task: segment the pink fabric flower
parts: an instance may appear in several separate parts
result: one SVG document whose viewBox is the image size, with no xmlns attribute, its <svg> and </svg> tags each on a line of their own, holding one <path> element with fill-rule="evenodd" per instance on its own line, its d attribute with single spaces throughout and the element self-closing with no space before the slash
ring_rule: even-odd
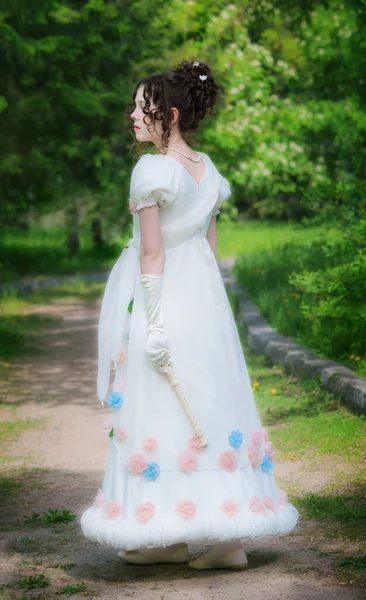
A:
<svg viewBox="0 0 366 600">
<path fill-rule="evenodd" d="M 116 437 L 118 441 L 126 441 L 128 438 L 128 434 L 127 430 L 123 427 L 118 427 L 115 432 L 115 437 Z"/>
<path fill-rule="evenodd" d="M 260 465 L 261 461 L 262 460 L 259 446 L 253 445 L 255 444 L 250 444 L 248 447 L 248 456 L 249 460 L 253 467 L 256 467 Z"/>
<path fill-rule="evenodd" d="M 196 514 L 197 512 L 197 508 L 194 502 L 186 500 L 187 501 L 182 501 L 177 505 L 176 510 L 180 517 L 186 520 L 193 518 Z"/>
<path fill-rule="evenodd" d="M 122 505 L 116 501 L 112 500 L 105 505 L 105 511 L 108 518 L 112 519 L 120 517 L 122 514 Z"/>
<path fill-rule="evenodd" d="M 102 490 L 98 490 L 98 491 L 94 500 L 93 506 L 97 508 L 99 508 L 103 506 L 104 500 L 104 494 Z"/>
<path fill-rule="evenodd" d="M 137 519 L 140 524 L 144 524 L 154 516 L 155 512 L 155 507 L 152 503 L 148 502 L 138 506 L 136 510 L 136 515 Z"/>
<path fill-rule="evenodd" d="M 264 504 L 265 508 L 272 511 L 276 513 L 278 512 L 278 509 L 275 504 L 273 498 L 269 496 L 265 496 L 263 499 Z"/>
<path fill-rule="evenodd" d="M 264 442 L 265 441 L 269 441 L 269 437 L 268 430 L 266 428 L 262 428 L 262 433 Z"/>
<path fill-rule="evenodd" d="M 143 447 L 145 451 L 150 453 L 155 451 L 157 449 L 158 445 L 157 440 L 153 437 L 146 437 L 143 443 Z"/>
<path fill-rule="evenodd" d="M 264 512 L 265 508 L 263 501 L 256 496 L 252 497 L 249 503 L 249 507 L 252 512 L 257 513 Z"/>
<path fill-rule="evenodd" d="M 275 456 L 275 451 L 271 442 L 269 441 L 268 440 L 265 444 L 265 454 L 266 454 L 271 458 L 269 459 L 273 460 Z"/>
<path fill-rule="evenodd" d="M 220 454 L 218 459 L 218 463 L 220 467 L 230 472 L 232 472 L 237 468 L 238 460 L 237 455 L 232 451 L 225 451 Z"/>
<path fill-rule="evenodd" d="M 125 359 L 125 353 L 122 349 L 119 353 L 117 364 L 121 364 Z"/>
<path fill-rule="evenodd" d="M 263 435 L 261 431 L 256 431 L 252 433 L 252 441 L 254 445 L 258 446 L 262 443 L 263 439 Z"/>
<path fill-rule="evenodd" d="M 288 502 L 288 497 L 287 492 L 283 490 L 279 490 L 278 495 L 279 501 L 281 505 L 286 505 Z"/>
<path fill-rule="evenodd" d="M 113 421 L 112 417 L 109 417 L 104 421 L 103 426 L 103 430 L 105 435 L 109 435 L 111 428 L 112 430 L 113 425 Z"/>
<path fill-rule="evenodd" d="M 189 440 L 189 447 L 192 452 L 198 453 L 202 450 L 202 446 L 201 439 L 197 437 L 191 437 Z"/>
<path fill-rule="evenodd" d="M 196 470 L 198 466 L 198 461 L 197 457 L 195 453 L 189 450 L 187 450 L 187 451 L 180 455 L 178 459 L 178 468 L 185 472 L 191 472 Z"/>
<path fill-rule="evenodd" d="M 220 509 L 225 513 L 231 518 L 232 518 L 237 515 L 240 511 L 240 504 L 235 501 L 235 500 L 231 499 L 227 499 L 221 504 Z"/>
<path fill-rule="evenodd" d="M 133 453 L 135 454 L 132 454 L 128 462 L 128 469 L 132 474 L 136 475 L 140 475 L 145 470 L 146 466 L 147 466 L 146 461 L 143 455 L 138 453 Z"/>
</svg>

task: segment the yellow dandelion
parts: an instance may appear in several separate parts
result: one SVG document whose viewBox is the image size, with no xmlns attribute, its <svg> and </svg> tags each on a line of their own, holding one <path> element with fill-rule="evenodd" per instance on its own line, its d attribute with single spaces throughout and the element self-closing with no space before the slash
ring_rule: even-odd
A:
<svg viewBox="0 0 366 600">
<path fill-rule="evenodd" d="M 253 387 L 257 387 L 261 384 L 258 382 L 254 382 L 253 385 Z"/>
<path fill-rule="evenodd" d="M 271 388 L 271 390 L 270 390 L 273 395 L 275 395 L 277 392 L 276 388 Z"/>
<path fill-rule="evenodd" d="M 353 355 L 352 353 L 350 356 L 350 359 L 354 359 L 355 357 L 354 353 Z"/>
<path fill-rule="evenodd" d="M 355 361 L 359 361 L 360 359 L 359 355 L 358 357 L 357 355 L 355 358 Z"/>
</svg>

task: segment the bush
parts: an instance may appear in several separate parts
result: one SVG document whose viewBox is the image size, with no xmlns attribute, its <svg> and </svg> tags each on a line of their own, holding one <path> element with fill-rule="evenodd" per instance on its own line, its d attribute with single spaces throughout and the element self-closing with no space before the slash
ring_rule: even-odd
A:
<svg viewBox="0 0 366 600">
<path fill-rule="evenodd" d="M 366 258 L 365 250 L 366 228 L 366 218 L 362 219 L 344 231 L 335 228 L 324 227 L 323 232 L 317 239 L 306 243 L 289 243 L 270 252 L 262 252 L 239 260 L 235 268 L 239 280 L 258 303 L 264 315 L 275 328 L 312 348 L 322 354 L 340 361 L 361 373 L 366 372 L 366 311 L 365 300 Z"/>
</svg>

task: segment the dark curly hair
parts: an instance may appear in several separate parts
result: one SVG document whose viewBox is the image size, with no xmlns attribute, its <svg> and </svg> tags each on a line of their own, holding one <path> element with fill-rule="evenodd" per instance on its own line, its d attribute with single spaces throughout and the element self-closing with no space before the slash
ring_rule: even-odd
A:
<svg viewBox="0 0 366 600">
<path fill-rule="evenodd" d="M 153 75 L 140 80 L 132 93 L 134 102 L 140 86 L 144 87 L 143 93 L 145 101 L 143 111 L 145 115 L 144 121 L 150 132 L 155 131 L 155 121 L 162 121 L 162 147 L 168 146 L 169 139 L 171 132 L 171 110 L 174 106 L 179 111 L 178 126 L 183 137 L 197 129 L 200 122 L 208 112 L 212 114 L 217 94 L 219 89 L 207 64 L 195 61 L 183 61 L 169 73 Z M 127 108 L 127 117 L 132 121 L 131 115 L 135 109 L 133 101 Z M 155 104 L 154 110 L 150 109 L 151 103 Z M 149 121 L 145 120 L 147 116 Z"/>
</svg>

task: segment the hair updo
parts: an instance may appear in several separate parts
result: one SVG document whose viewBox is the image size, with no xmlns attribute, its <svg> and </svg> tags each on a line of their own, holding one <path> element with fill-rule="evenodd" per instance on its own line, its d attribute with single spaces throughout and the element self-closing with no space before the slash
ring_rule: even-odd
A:
<svg viewBox="0 0 366 600">
<path fill-rule="evenodd" d="M 133 100 L 135 100 L 138 90 L 142 85 L 144 89 L 145 106 L 142 111 L 149 118 L 148 129 L 154 130 L 154 125 L 157 120 L 162 122 L 162 145 L 167 147 L 171 131 L 171 123 L 172 115 L 171 110 L 174 106 L 178 111 L 178 125 L 183 138 L 187 134 L 196 130 L 207 113 L 212 113 L 217 95 L 219 89 L 207 64 L 196 61 L 183 61 L 170 72 L 165 74 L 149 76 L 139 81 L 133 92 Z M 134 103 L 127 108 L 127 116 L 131 119 L 131 115 L 134 109 Z M 151 102 L 156 106 L 155 110 L 150 109 Z"/>
</svg>

